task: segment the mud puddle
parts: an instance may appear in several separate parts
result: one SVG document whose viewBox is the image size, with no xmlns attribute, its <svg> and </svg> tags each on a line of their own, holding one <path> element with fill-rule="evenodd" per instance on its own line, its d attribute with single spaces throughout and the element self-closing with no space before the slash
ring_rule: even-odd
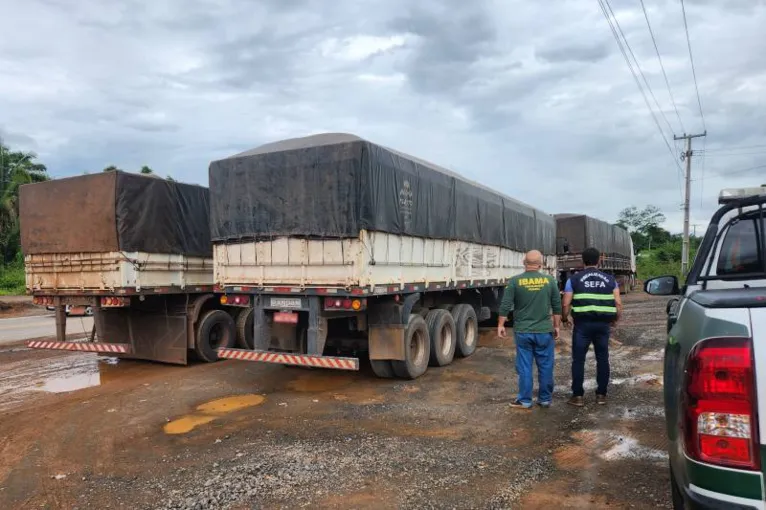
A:
<svg viewBox="0 0 766 510">
<path fill-rule="evenodd" d="M 196 412 L 180 417 L 167 423 L 163 428 L 165 433 L 171 435 L 185 434 L 190 432 L 199 426 L 209 423 L 226 415 L 246 408 L 260 405 L 266 400 L 265 396 L 254 394 L 246 394 L 220 398 L 201 404 L 196 407 Z"/>
<path fill-rule="evenodd" d="M 77 353 L 38 359 L 29 359 L 6 365 L 0 377 L 0 411 L 9 410 L 42 393 L 66 393 L 102 385 L 107 380 L 116 373 L 117 358 L 102 357 L 88 353 Z"/>
</svg>

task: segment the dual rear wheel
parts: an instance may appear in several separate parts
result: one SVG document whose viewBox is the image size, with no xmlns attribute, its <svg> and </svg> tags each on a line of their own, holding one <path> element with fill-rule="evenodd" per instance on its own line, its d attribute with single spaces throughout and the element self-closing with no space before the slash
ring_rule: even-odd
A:
<svg viewBox="0 0 766 510">
<path fill-rule="evenodd" d="M 453 307 L 451 313 L 445 309 L 434 309 L 429 311 L 425 318 L 417 314 L 410 315 L 404 334 L 405 359 L 392 361 L 382 360 L 371 360 L 372 369 L 377 376 L 387 378 L 397 377 L 407 379 L 415 379 L 424 374 L 429 366 L 445 366 L 452 362 L 455 356 L 466 357 L 474 354 L 478 341 L 478 323 L 476 313 L 471 305 L 460 304 Z"/>
</svg>

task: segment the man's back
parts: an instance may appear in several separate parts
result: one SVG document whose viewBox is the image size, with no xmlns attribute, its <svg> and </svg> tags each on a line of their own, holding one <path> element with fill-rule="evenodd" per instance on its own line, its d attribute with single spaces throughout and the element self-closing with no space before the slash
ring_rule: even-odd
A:
<svg viewBox="0 0 766 510">
<path fill-rule="evenodd" d="M 505 308 L 513 309 L 514 313 L 514 331 L 521 333 L 549 333 L 553 331 L 553 325 L 550 313 L 561 314 L 561 303 L 557 285 L 555 279 L 551 276 L 538 271 L 527 271 L 512 278 L 506 290 L 501 307 L 501 315 Z"/>
</svg>

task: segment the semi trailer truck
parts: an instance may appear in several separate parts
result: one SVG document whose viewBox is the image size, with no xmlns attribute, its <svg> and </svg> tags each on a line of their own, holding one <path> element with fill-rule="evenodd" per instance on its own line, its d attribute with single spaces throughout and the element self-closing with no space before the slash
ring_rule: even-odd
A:
<svg viewBox="0 0 766 510">
<path fill-rule="evenodd" d="M 555 222 L 552 216 L 425 161 L 351 135 L 330 133 L 272 143 L 210 164 L 209 173 L 214 277 L 222 306 L 239 309 L 237 324 L 243 346 L 217 350 L 221 358 L 333 369 L 358 370 L 361 357 L 368 357 L 375 375 L 382 377 L 417 378 L 431 366 L 446 366 L 456 357 L 472 356 L 478 344 L 478 324 L 496 314 L 507 279 L 522 272 L 524 252 L 534 248 L 543 251 L 546 271 L 556 274 Z"/>
<path fill-rule="evenodd" d="M 567 280 L 571 275 L 583 269 L 582 252 L 587 248 L 592 247 L 598 249 L 601 253 L 599 268 L 615 277 L 622 293 L 629 293 L 635 286 L 636 262 L 632 239 L 628 231 L 618 226 L 581 214 L 554 214 L 556 226 L 556 246 L 558 278 L 561 290 L 563 290 Z"/>
<path fill-rule="evenodd" d="M 25 259 L 26 288 L 36 304 L 55 307 L 56 341 L 34 340 L 27 343 L 33 348 L 91 352 L 178 364 L 187 363 L 189 353 L 206 362 L 217 361 L 217 348 L 235 345 L 235 323 L 229 309 L 222 307 L 214 292 L 212 249 L 209 226 L 209 193 L 207 188 L 165 180 L 157 177 L 115 171 L 24 185 L 20 191 L 21 240 Z M 94 315 L 94 329 L 87 341 L 68 341 L 66 324 L 67 307 L 87 307 Z"/>
</svg>

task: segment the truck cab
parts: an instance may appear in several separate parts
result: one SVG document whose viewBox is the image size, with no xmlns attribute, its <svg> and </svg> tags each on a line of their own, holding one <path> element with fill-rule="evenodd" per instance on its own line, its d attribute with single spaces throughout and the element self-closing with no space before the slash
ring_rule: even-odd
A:
<svg viewBox="0 0 766 510">
<path fill-rule="evenodd" d="M 673 508 L 766 508 L 764 486 L 764 463 L 766 428 L 766 237 L 766 187 L 722 190 L 719 199 L 720 207 L 711 220 L 685 283 L 681 287 L 676 276 L 663 276 L 645 281 L 644 290 L 651 295 L 672 296 L 668 304 L 668 332 L 664 358 L 664 400 Z"/>
</svg>

